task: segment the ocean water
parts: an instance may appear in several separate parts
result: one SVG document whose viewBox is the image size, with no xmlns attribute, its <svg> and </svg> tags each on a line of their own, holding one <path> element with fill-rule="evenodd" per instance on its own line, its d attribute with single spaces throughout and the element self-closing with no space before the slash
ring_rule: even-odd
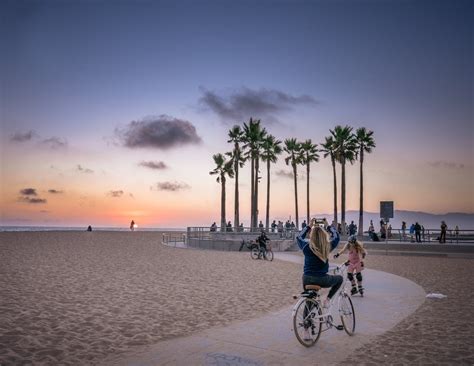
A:
<svg viewBox="0 0 474 366">
<path fill-rule="evenodd" d="M 87 227 L 72 227 L 50 226 L 0 226 L 0 232 L 13 231 L 24 231 L 28 232 L 41 231 L 86 231 Z M 186 228 L 165 228 L 155 227 L 157 228 L 149 227 L 141 227 L 134 230 L 137 231 L 153 231 L 186 231 Z M 129 227 L 92 227 L 93 231 L 130 231 Z"/>
</svg>

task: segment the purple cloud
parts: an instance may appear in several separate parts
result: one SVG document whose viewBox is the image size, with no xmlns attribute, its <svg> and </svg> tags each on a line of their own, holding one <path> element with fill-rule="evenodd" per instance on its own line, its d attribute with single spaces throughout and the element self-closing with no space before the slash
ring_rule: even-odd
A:
<svg viewBox="0 0 474 366">
<path fill-rule="evenodd" d="M 168 167 L 164 162 L 160 161 L 143 161 L 138 164 L 140 166 L 141 166 L 156 170 L 160 170 L 167 169 Z"/>
<path fill-rule="evenodd" d="M 201 137 L 197 134 L 195 126 L 185 120 L 178 119 L 165 115 L 161 115 L 157 117 L 152 117 L 138 121 L 132 121 L 123 129 L 116 129 L 115 134 L 123 146 L 130 148 L 153 148 L 165 150 L 184 145 L 195 144 L 200 144 L 202 141 Z"/>
</svg>

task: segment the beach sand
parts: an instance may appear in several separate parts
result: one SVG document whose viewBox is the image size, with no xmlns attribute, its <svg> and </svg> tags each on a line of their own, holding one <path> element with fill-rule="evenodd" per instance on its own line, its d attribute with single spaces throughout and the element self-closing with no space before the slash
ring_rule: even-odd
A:
<svg viewBox="0 0 474 366">
<path fill-rule="evenodd" d="M 302 266 L 281 261 L 252 261 L 248 253 L 207 251 L 172 248 L 161 245 L 161 232 L 40 232 L 35 233 L 0 233 L 0 365 L 36 364 L 63 365 L 99 364 L 109 356 L 131 353 L 163 340 L 188 335 L 206 329 L 256 317 L 292 305 L 291 295 L 300 291 Z M 474 364 L 474 319 L 472 305 L 474 301 L 472 273 L 474 260 L 466 259 L 396 256 L 373 256 L 369 255 L 366 260 L 367 267 L 400 275 L 420 284 L 428 292 L 441 292 L 449 297 L 439 300 L 427 299 L 417 311 L 375 341 L 357 351 L 343 363 L 375 365 L 386 364 L 400 365 L 413 364 Z"/>
<path fill-rule="evenodd" d="M 221 326 L 237 320 L 246 320 L 292 304 L 291 294 L 300 287 L 301 269 L 298 265 L 281 261 L 268 262 L 251 260 L 249 253 L 207 251 L 166 247 L 161 244 L 161 233 L 155 232 L 72 232 L 0 233 L 0 365 L 36 364 L 65 365 L 99 364 L 107 355 L 125 353 L 137 347 L 149 345 L 174 337 L 187 335 L 215 326 Z"/>
<path fill-rule="evenodd" d="M 393 328 L 369 344 L 359 349 L 341 364 L 380 365 L 384 364 L 393 365 L 474 365 L 474 260 L 453 258 L 400 256 L 373 256 L 369 254 L 366 259 L 366 264 L 370 268 L 392 273 L 407 278 L 421 285 L 427 293 L 440 293 L 448 296 L 443 299 L 428 299 L 413 313 Z"/>
</svg>

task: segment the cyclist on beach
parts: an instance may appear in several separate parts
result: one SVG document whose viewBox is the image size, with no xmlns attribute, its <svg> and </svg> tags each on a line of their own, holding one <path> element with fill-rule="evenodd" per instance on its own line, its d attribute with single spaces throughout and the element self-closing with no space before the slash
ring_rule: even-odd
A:
<svg viewBox="0 0 474 366">
<path fill-rule="evenodd" d="M 261 255 L 262 253 L 265 258 L 267 250 L 266 243 L 269 239 L 266 235 L 264 230 L 261 230 L 261 234 L 259 236 L 256 240 L 260 248 L 259 259 Z"/>
<path fill-rule="evenodd" d="M 303 229 L 297 237 L 297 243 L 299 247 L 303 252 L 305 258 L 303 279 L 303 289 L 307 285 L 317 285 L 323 288 L 330 288 L 327 298 L 323 303 L 326 308 L 329 304 L 329 301 L 339 288 L 343 282 L 343 277 L 339 275 L 328 275 L 329 266 L 328 261 L 329 253 L 336 248 L 340 240 L 340 237 L 336 229 L 332 226 L 322 227 L 316 224 L 316 220 L 314 218 L 310 224 Z M 305 238 L 309 232 L 309 239 Z"/>
<path fill-rule="evenodd" d="M 365 268 L 362 259 L 364 259 L 367 253 L 360 241 L 358 241 L 356 236 L 352 234 L 348 239 L 347 243 L 338 253 L 334 255 L 334 259 L 338 257 L 346 251 L 349 251 L 349 264 L 347 274 L 347 276 L 352 285 L 351 294 L 353 295 L 359 292 L 362 296 L 365 290 L 362 286 L 362 275 L 361 271 Z M 356 272 L 357 286 L 354 276 L 354 272 Z"/>
</svg>

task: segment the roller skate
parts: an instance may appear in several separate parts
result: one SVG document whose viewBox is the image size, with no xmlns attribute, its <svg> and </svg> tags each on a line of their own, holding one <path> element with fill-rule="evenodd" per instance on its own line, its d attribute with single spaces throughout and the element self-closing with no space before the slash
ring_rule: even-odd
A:
<svg viewBox="0 0 474 366">
<path fill-rule="evenodd" d="M 357 294 L 358 291 L 356 286 L 353 286 L 351 290 L 351 295 L 353 295 Z"/>
</svg>

